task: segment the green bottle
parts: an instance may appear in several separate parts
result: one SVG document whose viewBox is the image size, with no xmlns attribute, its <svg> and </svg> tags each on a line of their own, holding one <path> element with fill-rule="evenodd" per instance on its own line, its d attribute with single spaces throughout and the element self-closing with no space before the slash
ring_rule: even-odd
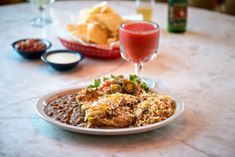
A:
<svg viewBox="0 0 235 157">
<path fill-rule="evenodd" d="M 173 32 L 184 32 L 186 31 L 187 17 L 187 0 L 168 0 L 168 31 Z"/>
</svg>

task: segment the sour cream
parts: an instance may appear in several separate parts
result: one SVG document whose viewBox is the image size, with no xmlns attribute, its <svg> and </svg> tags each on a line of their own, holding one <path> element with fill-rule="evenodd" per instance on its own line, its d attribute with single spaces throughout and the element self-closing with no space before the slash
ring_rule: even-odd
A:
<svg viewBox="0 0 235 157">
<path fill-rule="evenodd" d="M 67 64 L 76 62 L 81 59 L 81 56 L 77 55 L 74 53 L 69 53 L 61 52 L 57 52 L 59 53 L 54 53 L 50 54 L 46 57 L 49 62 L 61 64 Z"/>
</svg>

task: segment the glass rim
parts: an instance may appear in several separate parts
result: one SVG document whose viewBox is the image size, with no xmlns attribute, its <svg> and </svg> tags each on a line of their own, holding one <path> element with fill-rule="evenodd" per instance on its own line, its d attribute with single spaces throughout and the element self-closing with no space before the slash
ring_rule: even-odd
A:
<svg viewBox="0 0 235 157">
<path fill-rule="evenodd" d="M 124 22 L 120 25 L 120 29 L 127 32 L 133 33 L 137 34 L 135 33 L 138 33 L 138 31 L 129 30 L 124 28 L 124 25 L 132 23 L 141 23 L 139 22 L 143 23 L 147 23 L 155 26 L 154 27 L 154 28 L 150 30 L 142 31 L 140 32 L 143 33 L 151 33 L 159 30 L 160 28 L 159 24 L 156 23 L 151 21 L 141 20 L 133 20 Z"/>
</svg>

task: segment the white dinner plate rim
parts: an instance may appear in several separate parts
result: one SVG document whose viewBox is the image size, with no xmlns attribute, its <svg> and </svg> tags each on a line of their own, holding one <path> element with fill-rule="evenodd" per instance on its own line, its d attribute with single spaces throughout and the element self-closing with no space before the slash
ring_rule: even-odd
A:
<svg viewBox="0 0 235 157">
<path fill-rule="evenodd" d="M 86 128 L 75 126 L 70 125 L 68 124 L 62 123 L 48 116 L 43 110 L 44 102 L 53 96 L 55 97 L 60 94 L 64 92 L 69 93 L 73 91 L 80 90 L 78 89 L 82 88 L 86 86 L 78 86 L 80 87 L 73 88 L 69 88 L 56 91 L 46 95 L 38 100 L 35 106 L 36 113 L 44 120 L 49 123 L 59 127 L 63 129 L 75 132 L 87 134 L 100 135 L 118 135 L 131 134 L 144 132 L 156 129 L 162 127 L 171 123 L 172 122 L 182 114 L 184 110 L 184 102 L 181 100 L 171 95 L 176 103 L 176 112 L 170 117 L 163 121 L 157 123 L 151 124 L 144 126 L 129 128 L 108 129 L 96 128 Z M 157 89 L 152 89 L 155 90 Z"/>
</svg>

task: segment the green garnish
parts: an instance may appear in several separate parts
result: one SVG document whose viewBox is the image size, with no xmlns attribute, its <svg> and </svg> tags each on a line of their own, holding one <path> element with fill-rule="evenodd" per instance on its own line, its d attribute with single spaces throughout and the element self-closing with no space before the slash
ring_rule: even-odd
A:
<svg viewBox="0 0 235 157">
<path fill-rule="evenodd" d="M 141 87 L 145 89 L 145 91 L 149 91 L 149 88 L 145 82 L 141 82 Z"/>
<path fill-rule="evenodd" d="M 137 75 L 129 75 L 129 80 L 140 84 L 141 86 L 141 87 L 145 89 L 145 91 L 149 91 L 149 88 L 147 84 L 139 79 Z"/>
<path fill-rule="evenodd" d="M 101 79 L 95 79 L 93 84 L 89 85 L 88 88 L 98 88 L 101 84 Z"/>
<path fill-rule="evenodd" d="M 103 77 L 103 82 L 104 82 L 110 78 L 108 77 Z"/>
<path fill-rule="evenodd" d="M 146 83 L 140 80 L 137 75 L 129 75 L 129 83 L 124 83 L 125 81 L 123 80 L 125 80 L 123 75 L 120 75 L 116 76 L 113 74 L 111 74 L 110 77 L 103 77 L 103 79 L 95 79 L 93 83 L 94 84 L 89 85 L 88 88 L 94 88 L 96 89 L 104 83 L 105 81 L 110 80 L 111 80 L 113 84 L 114 83 L 118 85 L 118 84 L 127 90 L 128 93 L 134 92 L 132 90 L 136 89 L 134 87 L 135 83 L 140 84 L 141 88 L 143 88 L 147 93 L 149 90 L 149 88 Z M 113 92 L 120 91 L 122 91 L 118 88 L 120 87 L 113 86 L 115 87 L 112 87 L 113 91 Z"/>
<path fill-rule="evenodd" d="M 141 82 L 137 75 L 129 75 L 129 80 L 135 82 L 140 83 Z"/>
</svg>

